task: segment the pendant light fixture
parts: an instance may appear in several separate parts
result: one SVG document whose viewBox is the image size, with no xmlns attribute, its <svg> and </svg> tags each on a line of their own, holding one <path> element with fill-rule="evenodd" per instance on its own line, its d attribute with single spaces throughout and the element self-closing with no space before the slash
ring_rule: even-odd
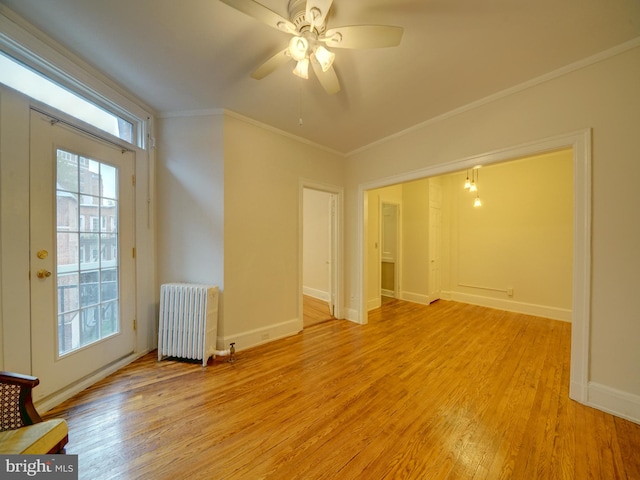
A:
<svg viewBox="0 0 640 480">
<path fill-rule="evenodd" d="M 483 206 L 478 192 L 478 178 L 479 174 L 478 171 L 479 167 L 476 167 L 471 170 L 471 180 L 469 177 L 469 173 L 468 169 L 464 185 L 465 189 L 476 194 L 473 205 L 474 207 L 478 207 Z"/>
</svg>

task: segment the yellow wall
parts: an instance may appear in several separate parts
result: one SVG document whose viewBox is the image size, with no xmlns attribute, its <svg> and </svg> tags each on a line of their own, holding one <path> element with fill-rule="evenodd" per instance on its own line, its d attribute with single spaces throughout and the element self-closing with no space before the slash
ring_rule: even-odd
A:
<svg viewBox="0 0 640 480">
<path fill-rule="evenodd" d="M 462 188 L 466 176 L 465 172 L 447 177 L 448 192 L 451 196 L 451 279 L 448 288 L 457 300 L 493 305 L 474 296 L 500 300 L 494 304 L 510 310 L 529 312 L 528 306 L 539 308 L 530 312 L 558 319 L 570 320 L 572 304 L 573 214 L 573 178 L 572 151 L 566 150 L 527 159 L 479 168 L 479 192 L 483 205 L 479 207 L 473 207 L 473 195 Z M 513 296 L 505 291 L 513 288 Z"/>
</svg>

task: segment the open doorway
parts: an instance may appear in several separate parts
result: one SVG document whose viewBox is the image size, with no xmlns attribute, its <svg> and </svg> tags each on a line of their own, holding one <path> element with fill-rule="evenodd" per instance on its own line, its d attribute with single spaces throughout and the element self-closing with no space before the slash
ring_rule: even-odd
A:
<svg viewBox="0 0 640 480">
<path fill-rule="evenodd" d="M 400 235 L 399 220 L 400 206 L 396 204 L 382 202 L 380 211 L 380 294 L 382 303 L 398 297 L 399 289 L 398 282 Z"/>
<path fill-rule="evenodd" d="M 369 261 L 371 248 L 370 229 L 367 212 L 370 207 L 369 191 L 404 182 L 412 182 L 483 166 L 487 166 L 562 150 L 570 151 L 572 170 L 572 223 L 570 230 L 572 252 L 572 261 L 568 268 L 571 280 L 571 301 L 566 317 L 572 324 L 570 398 L 585 403 L 588 381 L 588 365 L 590 317 L 590 217 L 591 180 L 590 173 L 591 158 L 590 149 L 591 135 L 589 129 L 580 132 L 552 138 L 483 155 L 479 155 L 447 164 L 434 166 L 385 179 L 376 180 L 359 186 L 358 218 L 362 221 L 359 240 L 362 249 L 357 257 L 361 260 L 358 291 L 361 295 L 359 323 L 368 323 L 368 294 L 372 291 L 370 282 L 372 275 Z M 540 199 L 553 201 L 553 196 L 537 197 L 530 194 L 526 177 L 513 177 L 510 182 L 519 189 L 520 197 L 534 203 Z M 446 251 L 448 225 L 443 221 L 443 256 L 454 260 L 460 258 L 460 251 L 455 254 Z M 484 233 L 486 225 L 482 214 L 477 216 L 475 235 Z M 489 256 L 473 255 L 464 258 L 474 260 L 476 268 Z M 509 297 L 515 293 L 511 285 L 506 285 L 504 291 L 496 292 Z M 443 286 L 451 283 L 444 268 L 442 272 Z M 503 260 L 502 252 L 493 252 L 491 258 Z M 485 285 L 469 285 L 464 288 L 484 287 Z M 475 247 L 473 236 L 468 246 Z M 450 268 L 448 272 L 456 272 L 456 268 Z M 522 223 L 523 228 L 528 228 L 528 224 Z M 493 273 L 490 268 L 484 272 Z"/>
<path fill-rule="evenodd" d="M 336 218 L 337 194 L 323 190 L 305 187 L 302 194 L 302 315 L 304 328 L 335 318 L 336 312 L 337 282 L 336 267 L 337 229 Z"/>
<path fill-rule="evenodd" d="M 468 188 L 464 179 L 470 175 L 464 170 L 434 177 L 410 181 L 369 191 L 369 204 L 380 202 L 380 266 L 372 261 L 369 268 L 380 270 L 382 288 L 379 294 L 375 284 L 370 285 L 370 296 L 392 297 L 426 305 L 441 298 L 566 321 L 571 321 L 572 284 L 573 184 L 572 150 L 564 149 L 556 151 L 472 169 L 474 180 Z M 368 228 L 369 235 L 375 237 L 377 228 L 374 224 Z M 394 271 L 400 271 L 400 281 L 396 282 Z M 388 201 L 392 196 L 399 204 Z M 397 253 L 402 243 L 401 256 Z"/>
</svg>

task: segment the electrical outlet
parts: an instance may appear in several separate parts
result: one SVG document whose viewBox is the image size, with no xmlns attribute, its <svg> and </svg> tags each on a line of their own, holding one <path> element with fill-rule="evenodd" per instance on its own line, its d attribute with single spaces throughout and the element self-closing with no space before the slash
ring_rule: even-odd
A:
<svg viewBox="0 0 640 480">
<path fill-rule="evenodd" d="M 507 290 L 507 295 L 511 297 L 515 294 L 514 293 L 513 287 L 509 287 Z"/>
</svg>

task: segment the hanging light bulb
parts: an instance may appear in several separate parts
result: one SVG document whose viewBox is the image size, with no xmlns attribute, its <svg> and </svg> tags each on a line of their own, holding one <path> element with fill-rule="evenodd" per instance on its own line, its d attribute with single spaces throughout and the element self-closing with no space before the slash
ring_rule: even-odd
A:
<svg viewBox="0 0 640 480">
<path fill-rule="evenodd" d="M 308 73 L 309 63 L 309 59 L 307 58 L 303 58 L 297 62 L 295 69 L 294 68 L 293 73 L 299 77 L 304 79 L 308 79 L 309 78 Z"/>
<path fill-rule="evenodd" d="M 470 189 L 471 184 L 468 173 L 468 169 L 466 179 L 464 184 L 464 188 L 466 189 Z"/>
<path fill-rule="evenodd" d="M 315 50 L 314 54 L 319 63 L 321 67 L 323 72 L 326 72 L 332 65 L 335 58 L 335 53 L 331 52 L 324 47 L 320 45 Z"/>
<path fill-rule="evenodd" d="M 473 168 L 475 169 L 472 169 L 472 180 L 470 186 L 470 191 L 472 192 L 476 192 L 477 190 L 477 169 Z"/>
<path fill-rule="evenodd" d="M 309 47 L 309 43 L 307 39 L 301 36 L 295 36 L 291 38 L 289 45 L 288 50 L 294 60 L 299 61 L 303 60 L 307 55 L 307 51 Z"/>
<path fill-rule="evenodd" d="M 477 195 L 474 201 L 473 207 L 478 207 L 482 206 L 482 203 L 479 196 Z"/>
</svg>

